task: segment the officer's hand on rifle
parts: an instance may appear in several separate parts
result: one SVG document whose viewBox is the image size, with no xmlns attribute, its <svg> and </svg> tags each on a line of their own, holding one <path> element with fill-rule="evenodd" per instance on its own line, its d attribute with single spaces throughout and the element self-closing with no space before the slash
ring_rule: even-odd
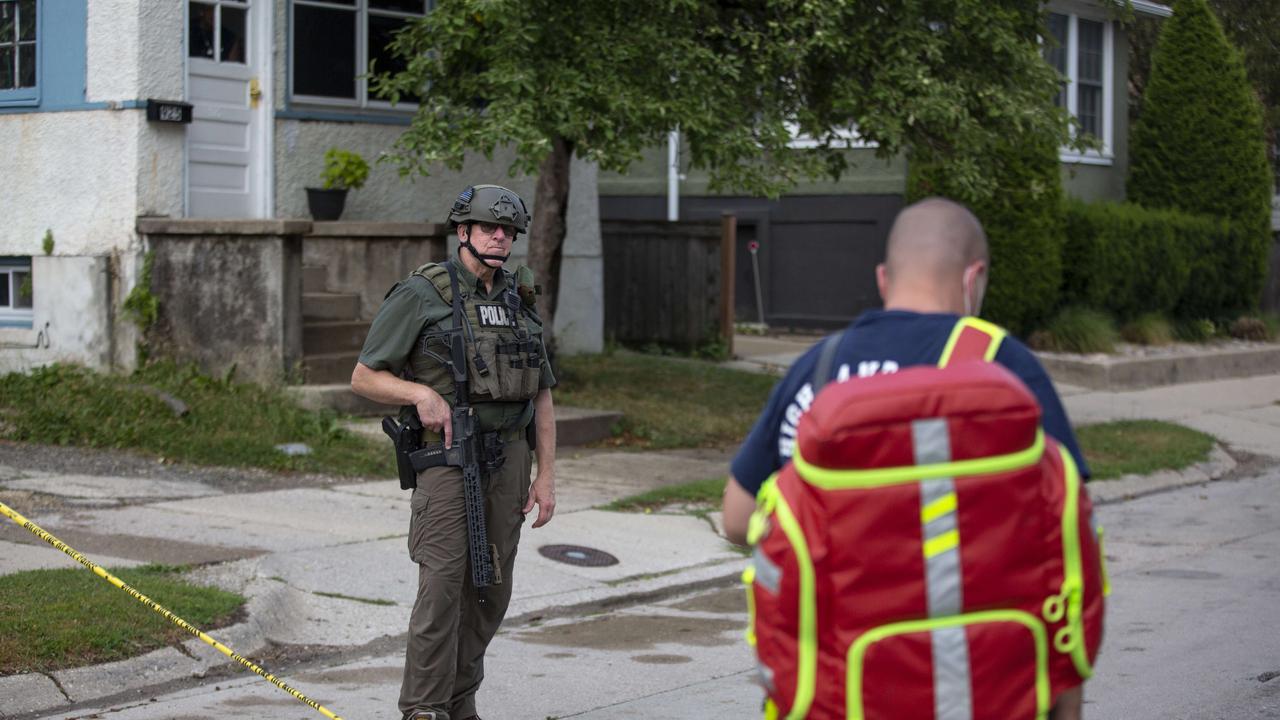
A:
<svg viewBox="0 0 1280 720">
<path fill-rule="evenodd" d="M 452 447 L 452 434 L 451 409 L 448 403 L 435 391 L 424 385 L 417 385 L 421 390 L 421 396 L 415 403 L 416 408 L 423 427 L 441 433 L 446 447 Z"/>
</svg>

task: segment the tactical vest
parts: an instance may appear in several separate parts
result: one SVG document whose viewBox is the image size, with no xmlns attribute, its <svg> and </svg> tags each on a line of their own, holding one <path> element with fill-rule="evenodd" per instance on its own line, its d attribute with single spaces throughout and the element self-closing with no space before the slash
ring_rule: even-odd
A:
<svg viewBox="0 0 1280 720">
<path fill-rule="evenodd" d="M 922 367 L 832 385 L 821 391 L 800 422 L 794 459 L 762 486 L 748 532 L 754 559 L 744 574 L 751 620 L 747 638 L 758 654 L 761 681 L 768 694 L 764 717 L 899 720 L 965 720 L 1045 717 L 1057 695 L 1089 678 L 1101 641 L 1106 580 L 1099 529 L 1071 455 L 1043 432 L 1037 400 L 1010 371 L 992 362 L 1005 331 L 978 319 L 959 320 L 936 368 Z"/>
<path fill-rule="evenodd" d="M 518 294 L 515 276 L 503 268 L 506 287 L 498 300 L 485 300 L 464 283 L 459 283 L 459 296 L 455 298 L 447 269 L 443 264 L 427 263 L 411 273 L 428 280 L 446 303 L 452 306 L 456 299 L 462 305 L 471 403 L 528 402 L 538 393 L 543 357 L 540 322 Z M 452 403 L 454 395 L 453 375 L 446 362 L 450 357 L 449 341 L 453 323 L 451 316 L 422 329 L 408 363 L 416 381 L 427 385 Z"/>
</svg>

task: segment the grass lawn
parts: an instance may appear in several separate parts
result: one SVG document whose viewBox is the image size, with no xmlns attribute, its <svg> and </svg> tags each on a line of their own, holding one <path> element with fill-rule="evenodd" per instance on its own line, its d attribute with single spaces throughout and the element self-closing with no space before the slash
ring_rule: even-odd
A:
<svg viewBox="0 0 1280 720">
<path fill-rule="evenodd" d="M 1161 470 L 1176 470 L 1206 460 L 1215 441 L 1213 437 L 1201 432 L 1171 423 L 1153 420 L 1126 420 L 1082 426 L 1075 430 L 1083 452 L 1093 474 L 1092 479 L 1097 480 L 1113 479 L 1129 473 L 1146 474 Z"/>
<path fill-rule="evenodd" d="M 85 568 L 25 571 L 0 577 L 0 676 L 35 671 L 48 671 L 118 660 L 134 656 L 190 638 L 188 633 Z M 227 624 L 245 602 L 244 597 L 213 588 L 190 584 L 182 579 L 182 568 L 150 565 L 110 572 L 197 628 L 207 630 Z"/>
<path fill-rule="evenodd" d="M 396 474 L 390 445 L 354 435 L 341 428 L 336 413 L 304 411 L 277 389 L 207 377 L 193 367 L 162 362 L 150 365 L 129 376 L 96 373 L 77 366 L 58 365 L 0 376 L 0 437 L 11 440 L 60 445 L 134 449 L 185 462 L 315 472 L 342 475 L 388 477 Z M 143 388 L 167 392 L 190 407 L 187 416 L 177 418 L 162 400 Z M 274 448 L 277 444 L 304 442 L 313 450 L 310 455 L 288 456 Z"/>
<path fill-rule="evenodd" d="M 672 504 L 705 505 L 720 505 L 727 477 L 718 477 L 660 488 L 613 501 L 602 508 L 606 510 L 631 512 L 651 510 Z"/>
<path fill-rule="evenodd" d="M 777 379 L 773 376 L 725 369 L 705 361 L 647 355 L 628 352 L 597 354 L 562 358 L 558 385 L 554 392 L 556 402 L 571 406 L 622 411 L 625 415 L 614 437 L 607 444 L 643 449 L 721 446 L 740 442 L 756 419 Z"/>
<path fill-rule="evenodd" d="M 1198 431 L 1171 423 L 1152 420 L 1130 420 L 1083 426 L 1077 429 L 1078 438 L 1095 480 L 1113 479 L 1129 473 L 1146 474 L 1162 470 L 1177 470 L 1205 460 L 1215 441 L 1212 437 Z M 603 506 L 605 510 L 637 512 L 649 511 L 673 504 L 719 507 L 726 478 L 722 477 L 663 487 L 620 499 Z"/>
</svg>

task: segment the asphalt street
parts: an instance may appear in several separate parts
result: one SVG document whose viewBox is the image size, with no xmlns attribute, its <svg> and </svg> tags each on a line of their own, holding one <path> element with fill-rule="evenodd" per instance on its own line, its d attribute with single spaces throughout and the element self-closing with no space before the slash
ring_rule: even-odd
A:
<svg viewBox="0 0 1280 720">
<path fill-rule="evenodd" d="M 1280 469 L 1183 488 L 1100 506 L 1113 592 L 1108 604 L 1107 633 L 1095 678 L 1086 686 L 1086 716 L 1105 719 L 1228 720 L 1280 718 L 1280 632 L 1276 631 L 1280 572 Z M 491 649 L 479 709 L 489 718 L 619 718 L 738 718 L 758 716 L 760 693 L 751 682 L 754 661 L 741 635 L 746 621 L 744 595 L 739 587 L 729 585 L 604 613 L 529 621 L 503 630 Z M 125 720 L 192 720 L 233 716 L 245 720 L 320 717 L 317 713 L 257 678 L 242 676 L 49 717 Z M 397 649 L 339 662 L 315 662 L 293 669 L 287 679 L 346 718 L 394 718 L 402 655 Z"/>
</svg>

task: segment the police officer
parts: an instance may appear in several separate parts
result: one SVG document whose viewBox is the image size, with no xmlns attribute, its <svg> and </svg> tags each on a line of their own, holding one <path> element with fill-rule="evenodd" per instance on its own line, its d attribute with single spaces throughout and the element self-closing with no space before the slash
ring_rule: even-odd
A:
<svg viewBox="0 0 1280 720">
<path fill-rule="evenodd" d="M 482 680 L 485 649 L 503 620 L 511 595 L 513 566 L 522 522 L 536 504 L 538 513 L 533 529 L 548 523 L 554 512 L 555 421 L 551 390 L 555 383 L 541 339 L 542 328 L 532 306 L 532 280 L 518 286 L 516 276 L 503 267 L 518 234 L 527 230 L 530 213 L 517 193 L 494 184 L 465 188 L 449 211 L 449 224 L 459 243 L 458 253 L 443 264 L 425 264 L 389 292 L 373 322 L 351 379 L 354 392 L 380 403 L 403 406 L 402 419 L 415 409 L 423 426 L 423 442 L 452 444 L 451 408 L 454 401 L 453 374 L 446 364 L 454 317 L 462 317 L 471 397 L 479 430 L 501 439 L 502 465 L 483 480 L 488 541 L 494 546 L 498 581 L 483 592 L 483 604 L 470 575 L 462 469 L 445 465 L 420 471 L 411 500 L 409 553 L 419 565 L 419 590 L 412 613 L 399 708 L 405 720 L 468 720 L 477 716 L 475 694 Z M 536 444 L 537 476 L 530 485 L 531 444 Z M 536 441 L 527 440 L 530 422 L 536 425 Z"/>
</svg>

